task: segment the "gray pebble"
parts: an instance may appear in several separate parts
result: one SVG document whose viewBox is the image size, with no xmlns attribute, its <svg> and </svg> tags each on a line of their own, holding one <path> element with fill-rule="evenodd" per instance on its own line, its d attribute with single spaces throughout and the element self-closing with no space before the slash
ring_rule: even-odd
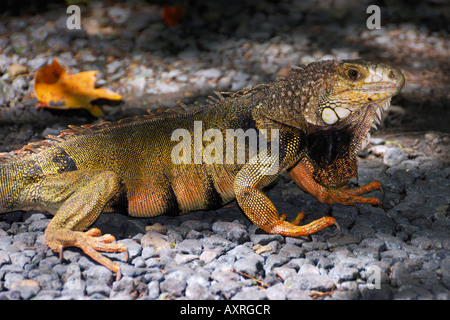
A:
<svg viewBox="0 0 450 320">
<path fill-rule="evenodd" d="M 358 268 L 344 267 L 338 265 L 331 269 L 328 275 L 330 277 L 337 282 L 348 281 L 354 280 L 357 278 L 358 274 Z"/>
<path fill-rule="evenodd" d="M 393 263 L 399 261 L 403 261 L 407 259 L 408 257 L 407 253 L 403 250 L 399 250 L 395 249 L 393 250 L 388 250 L 381 253 L 381 257 L 382 261 L 386 261 L 389 263 Z"/>
<path fill-rule="evenodd" d="M 411 240 L 411 244 L 419 248 L 419 249 L 428 250 L 432 249 L 434 246 L 434 245 L 433 241 L 426 237 L 420 236 L 419 237 L 415 237 L 412 239 Z"/>
<path fill-rule="evenodd" d="M 28 60 L 27 63 L 27 65 L 31 70 L 36 71 L 47 63 L 47 59 L 46 57 L 38 56 L 36 58 Z"/>
<path fill-rule="evenodd" d="M 209 263 L 213 261 L 219 256 L 223 253 L 223 250 L 219 248 L 220 249 L 212 250 L 204 250 L 200 256 L 199 259 L 203 261 L 208 264 Z"/>
<path fill-rule="evenodd" d="M 328 248 L 334 248 L 338 246 L 343 246 L 351 244 L 354 244 L 359 242 L 357 238 L 356 237 L 349 234 L 345 234 L 347 235 L 337 236 L 333 237 L 328 240 L 327 243 Z"/>
<path fill-rule="evenodd" d="M 380 255 L 379 250 L 376 249 L 371 247 L 362 247 L 358 246 L 353 250 L 353 254 L 358 258 L 367 258 L 375 260 L 379 260 L 380 259 Z"/>
<path fill-rule="evenodd" d="M 245 87 L 248 87 L 249 83 L 250 75 L 246 73 L 238 71 L 233 77 L 233 80 L 231 85 L 231 89 L 232 91 L 236 91 L 241 89 Z"/>
<path fill-rule="evenodd" d="M 190 230 L 194 230 L 200 232 L 208 229 L 212 226 L 210 224 L 204 221 L 196 220 L 187 220 L 181 223 L 181 227 L 184 227 Z"/>
<path fill-rule="evenodd" d="M 314 290 L 326 292 L 326 291 L 330 291 L 333 287 L 335 283 L 329 276 L 315 273 L 300 273 L 293 277 L 290 277 L 284 281 L 285 285 L 294 290 Z"/>
<path fill-rule="evenodd" d="M 237 292 L 242 288 L 242 284 L 240 282 L 236 281 L 220 281 L 222 282 L 218 282 L 212 283 L 212 284 L 210 288 L 212 293 L 217 296 L 223 299 L 227 299 L 227 300 L 236 295 Z"/>
<path fill-rule="evenodd" d="M 35 232 L 23 232 L 25 233 L 20 233 L 15 235 L 13 240 L 15 244 L 21 248 L 21 250 L 22 250 L 28 247 L 32 247 L 35 243 L 37 237 L 37 233 Z"/>
<path fill-rule="evenodd" d="M 263 273 L 263 266 L 262 259 L 260 259 L 256 257 L 251 257 L 247 258 L 242 258 L 236 261 L 233 266 L 233 269 L 237 271 L 253 277 L 257 277 L 262 275 Z"/>
<path fill-rule="evenodd" d="M 314 265 L 305 263 L 301 265 L 299 271 L 298 270 L 298 275 L 311 275 L 309 274 L 319 275 L 320 273 L 320 271 L 318 267 Z"/>
<path fill-rule="evenodd" d="M 187 275 L 186 272 L 180 271 L 175 271 L 168 274 L 165 278 L 165 280 L 160 283 L 160 286 L 161 292 L 166 292 L 174 296 L 179 296 L 183 295 L 187 284 L 186 282 L 188 277 L 188 273 Z"/>
<path fill-rule="evenodd" d="M 148 290 L 148 298 L 151 299 L 157 299 L 160 294 L 160 285 L 159 281 L 150 281 L 147 286 Z"/>
<path fill-rule="evenodd" d="M 236 241 L 239 243 L 243 243 L 249 240 L 249 236 L 247 230 L 244 225 L 234 222 L 228 222 L 218 221 L 212 225 L 212 230 L 217 233 L 221 235 L 225 238 L 231 241 Z"/>
<path fill-rule="evenodd" d="M 100 265 L 96 265 L 89 268 L 83 273 L 86 279 L 98 280 L 106 282 L 110 282 L 113 278 L 113 274 L 112 271 L 105 267 Z"/>
<path fill-rule="evenodd" d="M 229 241 L 218 235 L 215 235 L 215 234 L 201 240 L 203 244 L 204 249 L 213 249 L 217 247 L 222 247 L 226 249 L 227 251 L 232 248 L 236 246 L 235 244 Z"/>
<path fill-rule="evenodd" d="M 397 165 L 404 161 L 408 158 L 407 154 L 400 149 L 398 148 L 388 148 L 384 154 L 383 160 L 384 164 L 388 165 L 390 167 L 396 166 Z"/>
<path fill-rule="evenodd" d="M 186 239 L 176 244 L 175 248 L 179 251 L 183 253 L 185 253 L 198 256 L 202 253 L 202 243 L 200 240 L 192 239 Z"/>
<path fill-rule="evenodd" d="M 118 299 L 121 300 L 128 300 L 133 298 L 133 295 L 132 295 L 135 291 L 136 287 L 136 283 L 134 279 L 128 276 L 124 276 L 118 281 L 114 282 L 112 287 L 108 293 L 108 295 L 110 294 L 112 298 Z"/>
<path fill-rule="evenodd" d="M 380 252 L 386 249 L 385 243 L 383 240 L 375 238 L 367 238 L 363 240 L 362 240 L 359 246 L 372 248 L 374 249 L 378 252 Z"/>
<path fill-rule="evenodd" d="M 266 262 L 264 266 L 266 273 L 270 273 L 273 268 L 281 266 L 285 264 L 290 260 L 288 256 L 281 254 L 271 254 L 266 260 Z"/>
<path fill-rule="evenodd" d="M 401 286 L 393 296 L 393 299 L 402 300 L 429 300 L 433 299 L 433 294 L 428 290 L 423 287 L 416 284 L 406 284 L 408 285 Z"/>
<path fill-rule="evenodd" d="M 98 297 L 103 296 L 103 298 L 109 297 L 111 291 L 111 287 L 108 284 L 101 280 L 93 280 L 91 281 L 87 281 L 85 290 L 87 295 L 89 296 L 93 296 L 97 295 Z"/>
<path fill-rule="evenodd" d="M 12 85 L 13 89 L 17 91 L 21 91 L 27 89 L 28 87 L 28 81 L 23 77 L 17 77 L 12 83 Z"/>
<path fill-rule="evenodd" d="M 273 270 L 274 272 L 277 276 L 282 278 L 282 280 L 295 276 L 297 274 L 297 270 L 293 269 L 295 268 L 286 267 L 282 266 L 283 267 L 274 267 Z"/>
<path fill-rule="evenodd" d="M 289 244 L 287 243 L 280 249 L 279 254 L 282 255 L 283 255 L 290 259 L 293 259 L 300 258 L 304 257 L 305 249 L 299 246 L 293 244 Z"/>
<path fill-rule="evenodd" d="M 379 233 L 375 236 L 379 239 L 383 241 L 385 245 L 388 250 L 397 250 L 402 248 L 404 244 L 405 243 L 401 241 L 397 238 L 393 236 L 388 234 Z"/>
<path fill-rule="evenodd" d="M 38 292 L 36 296 L 33 297 L 34 300 L 55 300 L 61 297 L 62 295 L 61 291 L 57 290 L 42 290 Z M 80 295 L 81 294 L 77 295 L 80 296 Z"/>
<path fill-rule="evenodd" d="M 240 292 L 233 296 L 232 300 L 265 300 L 267 297 L 265 291 L 260 289 L 256 287 L 250 287 L 246 288 L 243 288 Z"/>
<path fill-rule="evenodd" d="M 24 268 L 25 264 L 30 263 L 31 261 L 31 259 L 25 255 L 26 254 L 22 252 L 18 252 L 16 253 L 12 253 L 10 256 L 10 258 L 12 263 L 18 265 L 22 268 Z"/>
<path fill-rule="evenodd" d="M 5 252 L 6 251 L 0 250 L 0 268 L 5 264 L 9 264 L 11 263 L 11 259 L 9 255 Z"/>
<path fill-rule="evenodd" d="M 249 246 L 245 245 L 239 245 L 234 248 L 228 251 L 227 254 L 228 255 L 234 256 L 238 259 L 247 257 L 252 256 L 259 259 L 264 260 L 264 259 L 254 252 Z"/>
<path fill-rule="evenodd" d="M 281 235 L 275 234 L 252 234 L 250 237 L 250 239 L 253 243 L 254 244 L 266 245 L 273 241 L 277 241 L 281 243 L 285 242 L 284 241 L 284 239 Z"/>
<path fill-rule="evenodd" d="M 309 290 L 302 290 L 297 289 L 293 290 L 289 290 L 286 295 L 286 299 L 289 300 L 297 300 L 295 301 L 302 300 L 312 300 L 312 298 Z"/>
<path fill-rule="evenodd" d="M 142 248 L 142 246 L 137 242 L 132 239 L 122 239 L 124 240 L 120 240 L 119 243 L 123 243 L 127 248 L 128 254 L 130 259 L 134 259 L 136 257 L 141 254 Z"/>
<path fill-rule="evenodd" d="M 284 285 L 283 283 L 279 283 L 270 287 L 265 290 L 266 295 L 269 300 L 285 300 L 286 298 L 286 292 L 284 289 Z"/>
<path fill-rule="evenodd" d="M 365 286 L 360 288 L 362 299 L 367 300 L 388 300 L 392 299 L 393 295 L 393 291 L 392 288 L 386 285 L 380 285 L 382 286 L 378 289 L 369 289 Z"/>
<path fill-rule="evenodd" d="M 307 251 L 319 250 L 323 250 L 328 249 L 328 244 L 324 242 L 306 242 L 302 244 L 302 248 Z"/>
<path fill-rule="evenodd" d="M 137 267 L 129 264 L 127 263 L 121 263 L 121 271 L 122 275 L 129 277 L 138 277 L 144 275 L 147 271 L 148 270 L 144 267 L 146 266 L 141 267 Z"/>
<path fill-rule="evenodd" d="M 42 219 L 40 220 L 34 221 L 29 225 L 28 229 L 30 232 L 39 231 L 45 231 L 50 221 L 50 219 Z"/>
<path fill-rule="evenodd" d="M 210 291 L 209 288 L 209 282 L 207 278 L 200 276 L 202 275 L 195 275 L 191 276 L 187 281 L 186 294 L 186 298 L 194 300 L 209 300 L 213 298 L 213 296 Z"/>
<path fill-rule="evenodd" d="M 131 264 L 136 268 L 145 268 L 146 266 L 146 264 L 145 259 L 140 256 L 137 257 L 131 261 Z"/>
<path fill-rule="evenodd" d="M 145 260 L 152 257 L 156 257 L 158 255 L 156 251 L 153 247 L 144 247 L 142 250 L 141 255 L 144 260 Z"/>
<path fill-rule="evenodd" d="M 178 264 L 183 265 L 197 259 L 199 259 L 199 257 L 198 255 L 186 254 L 180 254 L 178 253 L 175 255 L 174 262 Z"/>
<path fill-rule="evenodd" d="M 217 79 L 221 77 L 222 75 L 222 71 L 216 68 L 208 68 L 210 69 L 206 69 L 200 70 L 195 72 L 195 75 L 199 77 L 203 77 L 209 79 Z"/>
</svg>

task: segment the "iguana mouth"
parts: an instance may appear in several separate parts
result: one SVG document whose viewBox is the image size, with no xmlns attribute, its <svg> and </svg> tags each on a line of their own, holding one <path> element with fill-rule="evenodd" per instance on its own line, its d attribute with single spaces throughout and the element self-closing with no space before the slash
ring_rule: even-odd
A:
<svg viewBox="0 0 450 320">
<path fill-rule="evenodd" d="M 357 113 L 358 109 L 364 109 L 365 106 L 370 108 L 375 106 L 376 110 L 376 114 L 375 121 L 378 125 L 380 123 L 383 112 L 387 110 L 390 104 L 390 98 L 379 99 L 379 97 L 374 96 L 374 98 L 370 97 L 366 99 L 369 101 L 364 107 L 358 106 L 353 106 L 349 103 L 350 104 L 327 103 L 321 110 L 321 116 L 323 121 L 328 125 L 332 125 L 351 116 L 353 114 Z M 370 90 L 360 89 L 359 91 L 372 91 Z"/>
<path fill-rule="evenodd" d="M 381 92 L 389 90 L 394 90 L 398 88 L 398 86 L 396 83 L 388 82 L 379 82 L 377 83 L 365 83 L 364 86 L 358 88 L 358 87 L 353 88 L 348 90 L 354 91 L 365 92 L 373 91 L 374 92 Z"/>
</svg>

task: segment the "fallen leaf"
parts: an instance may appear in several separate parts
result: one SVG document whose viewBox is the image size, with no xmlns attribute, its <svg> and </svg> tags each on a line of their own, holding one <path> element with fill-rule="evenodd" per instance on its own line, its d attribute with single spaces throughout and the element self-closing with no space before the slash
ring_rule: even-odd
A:
<svg viewBox="0 0 450 320">
<path fill-rule="evenodd" d="M 163 19 L 167 26 L 173 26 L 178 24 L 184 17 L 185 13 L 182 7 L 178 5 L 171 7 L 164 5 L 163 8 L 163 16 L 162 14 Z"/>
<path fill-rule="evenodd" d="M 97 99 L 105 99 L 118 101 L 122 99 L 122 96 L 108 89 L 95 88 L 96 75 L 98 71 L 85 71 L 74 74 L 66 73 L 62 66 L 55 60 L 51 64 L 40 68 L 36 73 L 34 85 L 34 92 L 40 103 L 37 107 L 44 107 L 56 109 L 75 109 L 82 108 L 87 110 L 93 115 L 97 117 L 103 115 L 101 108 L 90 103 L 90 102 Z"/>
</svg>

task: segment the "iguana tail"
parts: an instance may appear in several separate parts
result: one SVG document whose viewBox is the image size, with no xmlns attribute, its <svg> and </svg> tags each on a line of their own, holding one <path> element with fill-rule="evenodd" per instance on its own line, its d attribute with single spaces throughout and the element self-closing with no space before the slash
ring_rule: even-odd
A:
<svg viewBox="0 0 450 320">
<path fill-rule="evenodd" d="M 22 160 L 18 161 L 12 160 L 14 161 L 0 163 L 0 213 L 8 212 L 18 210 L 25 210 L 34 208 L 32 197 L 27 196 L 31 190 L 27 190 L 27 187 L 34 183 L 40 178 L 41 174 L 38 173 L 42 171 L 39 166 L 32 160 Z M 23 201 L 27 199 L 30 201 Z"/>
<path fill-rule="evenodd" d="M 70 133 L 57 136 L 47 136 L 45 140 L 31 143 L 19 150 L 8 152 L 0 153 L 0 213 L 8 212 L 18 210 L 30 210 L 36 208 L 37 201 L 36 197 L 38 196 L 36 191 L 26 189 L 33 189 L 32 185 L 43 177 L 42 166 L 49 158 L 41 157 L 37 160 L 33 160 L 33 156 L 51 148 L 57 144 L 74 136 L 69 128 Z"/>
</svg>

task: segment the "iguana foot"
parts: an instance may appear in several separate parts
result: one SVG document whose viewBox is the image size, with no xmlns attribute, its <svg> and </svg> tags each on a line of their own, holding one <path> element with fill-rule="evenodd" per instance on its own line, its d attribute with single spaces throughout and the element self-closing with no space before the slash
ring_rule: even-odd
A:
<svg viewBox="0 0 450 320">
<path fill-rule="evenodd" d="M 94 228 L 84 232 L 99 216 L 109 200 L 120 191 L 120 181 L 116 174 L 110 171 L 94 170 L 75 170 L 56 175 L 51 175 L 40 181 L 38 188 L 42 189 L 41 196 L 43 201 L 60 207 L 50 222 L 45 232 L 45 239 L 50 248 L 61 255 L 64 248 L 71 247 L 78 247 L 93 259 L 119 275 L 120 266 L 104 256 L 99 252 L 123 252 L 127 250 L 125 245 L 114 241 L 114 236 L 107 234 L 102 236 L 99 229 Z"/>
<path fill-rule="evenodd" d="M 63 249 L 67 247 L 78 247 L 94 260 L 119 275 L 120 269 L 119 265 L 101 254 L 100 251 L 105 252 L 127 252 L 127 249 L 125 245 L 121 243 L 113 243 L 116 239 L 110 234 L 101 235 L 100 229 L 94 228 L 86 232 L 75 231 L 62 229 L 55 230 L 47 229 L 45 236 L 46 241 L 50 248 L 56 252 L 60 253 L 60 258 L 62 258 Z"/>
<path fill-rule="evenodd" d="M 275 222 L 270 225 L 264 226 L 260 226 L 260 228 L 269 233 L 274 234 L 280 234 L 280 235 L 293 237 L 308 236 L 334 224 L 338 229 L 340 229 L 333 217 L 323 217 L 319 219 L 315 220 L 310 223 L 306 225 L 300 226 L 298 225 L 303 218 L 304 214 L 300 213 L 291 223 L 285 221 L 282 216 L 279 220 Z"/>
<path fill-rule="evenodd" d="M 314 179 L 312 173 L 312 169 L 304 160 L 290 170 L 289 174 L 298 186 L 312 195 L 317 198 L 319 202 L 324 203 L 333 204 L 337 203 L 345 205 L 354 205 L 357 203 L 380 205 L 380 200 L 374 197 L 365 197 L 359 195 L 376 190 L 382 190 L 379 182 L 375 181 L 363 186 L 356 188 L 350 190 L 348 186 L 336 187 L 325 187 L 317 183 Z"/>
<path fill-rule="evenodd" d="M 319 231 L 323 229 L 321 226 L 323 222 L 319 222 L 320 219 L 312 222 L 312 223 L 306 226 L 310 226 L 309 228 L 311 228 L 310 231 L 312 230 L 311 234 Z M 290 222 L 291 224 L 295 226 L 299 226 L 300 222 L 304 219 L 305 215 L 305 213 L 304 212 L 300 212 L 295 219 Z M 325 217 L 328 219 L 327 223 L 334 224 L 338 231 L 331 235 L 331 237 L 335 236 L 341 233 L 341 229 L 337 221 L 332 222 L 331 217 Z M 286 214 L 282 214 L 279 218 L 284 221 L 286 220 Z M 311 240 L 310 236 L 309 234 L 305 236 L 310 240 Z M 313 224 L 312 228 L 310 225 Z"/>
<path fill-rule="evenodd" d="M 363 186 L 356 188 L 350 190 L 347 186 L 332 188 L 327 188 L 320 186 L 320 188 L 316 189 L 316 194 L 315 195 L 319 202 L 324 203 L 333 204 L 337 203 L 345 205 L 354 205 L 358 203 L 377 205 L 381 205 L 380 200 L 374 197 L 368 197 L 360 196 L 360 194 L 366 193 L 375 190 L 381 190 L 380 183 L 376 181 L 372 181 L 372 182 Z"/>
</svg>

